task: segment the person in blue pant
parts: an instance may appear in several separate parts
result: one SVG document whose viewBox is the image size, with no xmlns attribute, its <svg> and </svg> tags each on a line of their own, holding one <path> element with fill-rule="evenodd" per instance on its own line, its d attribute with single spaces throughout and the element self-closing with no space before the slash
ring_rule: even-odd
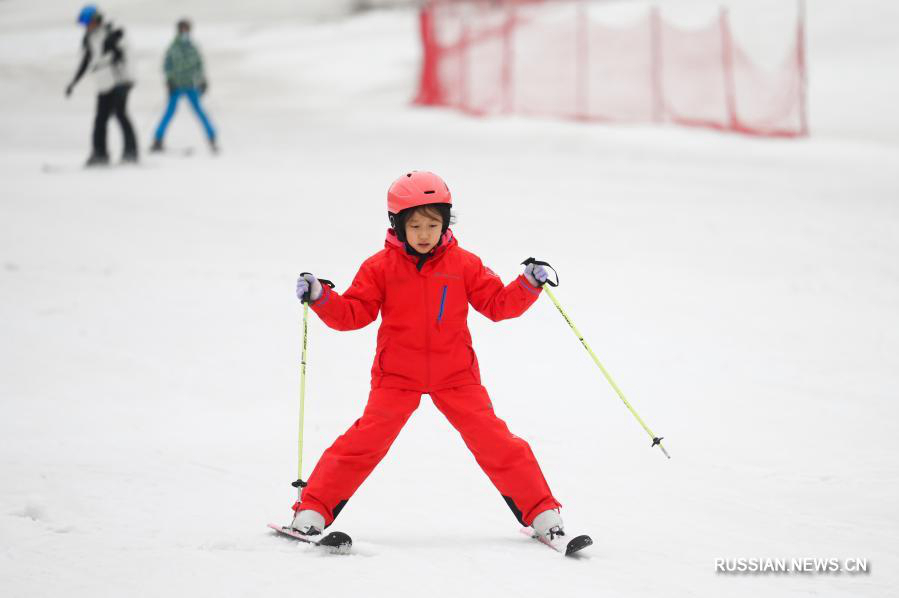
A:
<svg viewBox="0 0 899 598">
<path fill-rule="evenodd" d="M 202 107 L 199 99 L 208 89 L 208 83 L 204 71 L 202 59 L 198 50 L 191 40 L 191 21 L 182 18 L 177 24 L 177 35 L 167 50 L 164 61 L 164 68 L 169 94 L 166 110 L 157 128 L 151 148 L 151 152 L 160 152 L 164 150 L 163 140 L 168 126 L 175 112 L 178 102 L 182 96 L 186 97 L 203 126 L 212 151 L 217 153 L 216 131 Z"/>
</svg>

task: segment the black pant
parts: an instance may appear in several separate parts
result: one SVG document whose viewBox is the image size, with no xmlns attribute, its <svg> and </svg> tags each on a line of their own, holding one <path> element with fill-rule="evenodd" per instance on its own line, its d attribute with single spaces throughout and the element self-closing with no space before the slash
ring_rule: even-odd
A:
<svg viewBox="0 0 899 598">
<path fill-rule="evenodd" d="M 108 92 L 99 94 L 93 132 L 93 156 L 108 156 L 107 149 L 107 123 L 111 115 L 115 116 L 122 129 L 124 140 L 124 155 L 137 155 L 137 144 L 134 131 L 126 112 L 127 97 L 131 88 L 130 84 L 118 85 Z"/>
</svg>

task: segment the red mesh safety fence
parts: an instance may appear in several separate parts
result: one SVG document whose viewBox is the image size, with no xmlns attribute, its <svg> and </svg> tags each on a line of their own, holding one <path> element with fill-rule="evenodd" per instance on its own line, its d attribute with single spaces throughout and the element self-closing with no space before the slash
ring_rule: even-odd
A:
<svg viewBox="0 0 899 598">
<path fill-rule="evenodd" d="M 734 41 L 726 9 L 705 27 L 685 29 L 666 23 L 657 9 L 650 9 L 643 18 L 623 27 L 604 24 L 591 17 L 594 6 L 582 0 L 432 0 L 422 7 L 420 18 L 423 59 L 417 104 L 453 107 L 476 115 L 517 114 L 614 122 L 670 122 L 766 136 L 800 136 L 808 134 L 805 103 L 804 11 L 799 11 L 791 50 L 776 69 L 760 69 Z"/>
</svg>

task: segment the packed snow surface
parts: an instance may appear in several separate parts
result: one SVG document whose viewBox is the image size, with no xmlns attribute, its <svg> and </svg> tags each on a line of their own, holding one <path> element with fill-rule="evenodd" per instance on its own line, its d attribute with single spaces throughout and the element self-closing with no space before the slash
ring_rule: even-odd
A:
<svg viewBox="0 0 899 598">
<path fill-rule="evenodd" d="M 810 138 L 784 142 L 655 125 L 621 127 L 505 118 L 486 120 L 411 105 L 419 63 L 416 14 L 410 8 L 315 21 L 291 13 L 287 2 L 215 12 L 218 2 L 116 2 L 109 13 L 128 27 L 139 79 L 129 108 L 144 150 L 165 102 L 160 58 L 178 17 L 193 14 L 212 84 L 206 101 L 220 133 L 221 155 L 208 155 L 198 123 L 182 104 L 169 132 L 169 155 L 144 155 L 140 166 L 84 171 L 96 95 L 86 79 L 68 101 L 62 93 L 76 67 L 79 39 L 72 2 L 7 0 L 0 3 L 0 594 L 4 596 L 504 596 L 536 594 L 592 596 L 885 596 L 899 587 L 899 468 L 899 123 L 896 114 L 899 7 L 888 1 L 809 2 Z M 578 559 L 564 559 L 526 537 L 457 435 L 426 397 L 384 461 L 349 503 L 334 525 L 356 539 L 352 555 L 334 557 L 269 533 L 266 522 L 287 522 L 294 497 L 302 308 L 293 294 L 295 276 L 306 269 L 347 287 L 361 261 L 383 246 L 386 186 L 406 169 L 436 170 L 454 191 L 459 241 L 509 281 L 528 255 L 552 262 L 562 278 L 556 296 L 643 419 L 664 441 L 673 458 L 665 460 L 615 394 L 546 297 L 519 319 L 493 324 L 474 312 L 469 320 L 484 380 L 499 415 L 532 446 L 574 532 L 590 532 L 596 543 Z M 327 446 L 359 416 L 366 399 L 376 325 L 349 334 L 332 331 L 310 316 L 304 475 Z M 715 558 L 868 558 L 868 574 L 727 575 L 715 572 Z M 115 122 L 109 124 L 113 156 L 122 145 Z"/>
</svg>

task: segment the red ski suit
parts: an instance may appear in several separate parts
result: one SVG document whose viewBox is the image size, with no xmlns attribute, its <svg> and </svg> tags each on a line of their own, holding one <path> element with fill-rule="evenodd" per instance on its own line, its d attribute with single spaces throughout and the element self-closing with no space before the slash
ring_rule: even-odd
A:
<svg viewBox="0 0 899 598">
<path fill-rule="evenodd" d="M 342 296 L 325 286 L 321 297 L 310 305 L 325 324 L 336 330 L 361 329 L 382 315 L 371 377 L 371 390 L 364 414 L 321 456 L 302 493 L 302 508 L 298 502 L 293 508 L 313 509 L 323 515 L 328 526 L 385 454 L 426 392 L 455 428 L 521 523 L 528 526 L 541 511 L 559 507 L 528 444 L 510 432 L 504 422 L 495 415 L 486 390 L 480 383 L 480 375 L 467 324 L 468 304 L 493 321 L 519 316 L 536 301 L 541 291 L 520 276 L 507 286 L 477 256 L 459 247 L 450 229 L 445 232 L 439 245 L 423 261 L 420 255 L 411 255 L 390 229 L 383 250 L 364 261 L 350 287 Z"/>
</svg>

